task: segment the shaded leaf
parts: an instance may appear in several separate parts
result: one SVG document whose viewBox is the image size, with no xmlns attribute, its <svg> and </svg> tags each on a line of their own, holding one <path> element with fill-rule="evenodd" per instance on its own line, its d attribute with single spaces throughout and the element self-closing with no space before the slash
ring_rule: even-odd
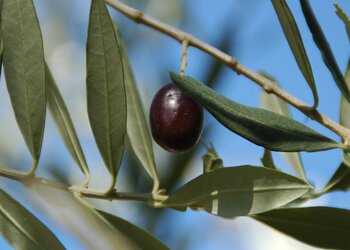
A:
<svg viewBox="0 0 350 250">
<path fill-rule="evenodd" d="M 350 169 L 346 164 L 342 163 L 338 168 L 331 178 L 322 191 L 322 193 L 338 191 L 346 191 L 350 189 Z"/>
<path fill-rule="evenodd" d="M 47 92 L 47 96 L 49 108 L 52 114 L 61 135 L 68 150 L 73 158 L 80 168 L 83 173 L 84 173 L 86 178 L 84 184 L 87 185 L 90 177 L 89 170 L 85 157 L 83 152 L 75 129 L 73 123 L 66 105 L 49 68 L 46 63 L 46 76 Z"/>
<path fill-rule="evenodd" d="M 273 160 L 272 154 L 270 150 L 264 149 L 264 153 L 262 159 L 261 157 L 261 161 L 263 165 L 263 166 L 269 168 L 278 170 L 277 169 L 277 168 Z"/>
<path fill-rule="evenodd" d="M 340 106 L 340 124 L 350 129 L 350 103 L 345 99 L 344 95 L 341 95 Z M 350 61 L 349 59 L 347 66 L 346 72 L 344 77 L 348 87 L 350 87 Z"/>
<path fill-rule="evenodd" d="M 152 142 L 144 111 L 139 93 L 137 87 L 136 82 L 128 57 L 126 48 L 122 42 L 122 56 L 125 72 L 125 86 L 127 102 L 127 135 L 131 146 L 135 154 L 143 166 L 154 182 L 154 190 L 157 190 L 159 186 L 159 182 L 154 156 Z M 119 40 L 122 41 L 120 37 L 119 36 Z"/>
<path fill-rule="evenodd" d="M 338 65 L 334 56 L 331 48 L 317 20 L 312 10 L 308 0 L 300 0 L 301 7 L 306 20 L 308 26 L 312 34 L 315 43 L 319 49 L 321 53 L 324 62 L 330 71 L 338 87 L 349 103 L 350 101 L 350 92 L 347 86 L 341 71 Z"/>
<path fill-rule="evenodd" d="M 338 143 L 324 136 L 296 121 L 281 115 L 262 109 L 254 108 L 242 105 L 231 100 L 219 94 L 193 78 L 179 75 L 174 73 L 170 73 L 172 80 L 178 85 L 180 89 L 193 98 L 204 107 L 221 123 L 227 128 L 254 143 L 274 151 L 283 151 L 287 152 L 296 151 L 318 151 L 341 147 Z"/>
<path fill-rule="evenodd" d="M 203 174 L 186 184 L 169 197 L 163 204 L 166 206 L 188 206 L 202 208 L 212 214 L 224 217 L 229 217 L 242 216 L 264 212 L 284 205 L 298 198 L 308 191 L 311 187 L 298 178 L 283 173 L 278 171 L 260 167 L 248 166 L 242 166 L 238 167 L 222 168 Z"/>
<path fill-rule="evenodd" d="M 326 207 L 306 207 L 304 208 L 291 208 L 279 209 L 253 216 L 253 218 L 270 226 L 279 231 L 300 241 L 317 247 L 331 249 L 350 249 L 350 240 L 349 236 L 350 230 L 350 211 L 342 209 Z"/>
<path fill-rule="evenodd" d="M 349 40 L 350 42 L 350 20 L 349 18 L 341 7 L 336 3 L 334 3 L 334 5 L 336 8 L 336 13 L 338 16 L 343 22 L 345 26 L 346 30 Z"/>
<path fill-rule="evenodd" d="M 0 189 L 0 230 L 1 234 L 7 242 L 17 249 L 65 249 L 52 232 L 24 207 L 5 192 Z"/>
<path fill-rule="evenodd" d="M 141 249 L 168 249 L 170 249 L 148 232 L 125 220 L 116 216 L 107 213 L 100 210 L 94 210 L 101 215 L 108 223 L 118 231 L 130 239 L 135 245 Z"/>
<path fill-rule="evenodd" d="M 269 94 L 262 90 L 261 95 L 261 107 L 272 112 L 291 118 L 291 113 L 290 113 L 288 104 L 277 96 Z M 285 152 L 281 154 L 285 157 L 285 158 L 291 167 L 295 170 L 299 177 L 306 181 L 307 181 L 304 168 L 301 159 L 300 155 L 301 154 L 292 152 L 293 153 L 287 153 Z M 268 75 L 264 73 L 262 73 L 265 77 L 269 79 L 274 83 L 278 85 L 277 81 L 275 79 Z"/>
<path fill-rule="evenodd" d="M 204 173 L 212 171 L 223 167 L 223 163 L 222 159 L 218 156 L 217 152 L 213 144 L 211 144 L 210 149 L 209 147 L 206 154 L 202 156 L 203 162 L 203 171 Z"/>
<path fill-rule="evenodd" d="M 296 61 L 305 79 L 309 85 L 312 91 L 314 99 L 314 107 L 317 107 L 319 102 L 318 97 L 316 86 L 312 70 L 302 39 L 300 32 L 292 14 L 285 0 L 271 0 L 283 30 L 286 38 Z"/>
<path fill-rule="evenodd" d="M 3 55 L 4 68 L 7 86 L 17 122 L 28 148 L 34 160 L 33 171 L 34 171 L 41 152 L 45 120 L 46 101 L 45 86 L 45 66 L 42 37 L 34 6 L 32 0 L 3 0 L 1 20 L 1 34 L 4 48 Z"/>
<path fill-rule="evenodd" d="M 96 142 L 103 159 L 113 179 L 112 187 L 113 186 L 119 169 L 124 147 L 124 137 L 126 133 L 126 128 L 127 112 L 124 80 L 124 70 L 121 55 L 121 48 L 110 16 L 104 0 L 92 0 L 89 22 L 87 45 L 87 102 L 89 119 Z"/>
</svg>

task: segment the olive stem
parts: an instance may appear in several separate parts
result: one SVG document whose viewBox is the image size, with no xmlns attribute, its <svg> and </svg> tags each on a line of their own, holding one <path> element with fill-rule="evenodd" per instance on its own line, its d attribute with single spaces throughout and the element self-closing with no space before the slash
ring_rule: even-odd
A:
<svg viewBox="0 0 350 250">
<path fill-rule="evenodd" d="M 185 70 L 187 65 L 187 54 L 189 43 L 189 41 L 186 37 L 182 42 L 182 47 L 181 62 L 181 66 L 180 75 L 184 76 L 183 75 L 185 74 Z"/>
<path fill-rule="evenodd" d="M 273 82 L 262 75 L 257 73 L 243 65 L 235 58 L 214 47 L 179 29 L 162 22 L 145 14 L 139 10 L 133 8 L 117 0 L 106 0 L 106 3 L 130 19 L 137 23 L 141 23 L 170 37 L 182 43 L 187 40 L 189 46 L 195 47 L 220 61 L 239 74 L 241 74 L 250 79 L 264 89 L 268 93 L 274 94 L 293 106 L 310 118 L 315 121 L 326 127 L 341 137 L 344 145 L 349 148 L 350 144 L 350 130 L 321 113 L 318 110 L 292 95 L 280 87 L 273 84 Z"/>
<path fill-rule="evenodd" d="M 144 202 L 151 206 L 155 207 L 159 207 L 161 202 L 169 197 L 159 192 L 154 194 L 150 193 L 140 193 L 142 194 L 135 193 L 131 193 L 117 192 L 115 191 L 108 193 L 102 190 L 98 190 L 79 186 L 71 186 L 56 182 L 43 178 L 32 175 L 27 175 L 27 173 L 7 168 L 0 168 L 0 176 L 17 181 L 25 185 L 30 185 L 35 184 L 56 189 L 66 192 L 68 192 L 79 195 L 83 197 L 99 199 L 112 200 L 128 200 Z"/>
</svg>

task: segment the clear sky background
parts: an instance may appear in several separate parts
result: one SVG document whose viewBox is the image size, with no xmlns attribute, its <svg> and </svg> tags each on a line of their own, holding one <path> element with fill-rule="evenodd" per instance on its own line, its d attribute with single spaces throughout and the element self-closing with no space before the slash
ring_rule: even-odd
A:
<svg viewBox="0 0 350 250">
<path fill-rule="evenodd" d="M 190 1 L 156 0 L 141 1 L 131 0 L 128 3 L 163 21 L 180 28 L 213 45 L 220 46 L 224 40 L 229 42 L 224 52 L 232 54 L 243 64 L 256 71 L 263 70 L 274 76 L 284 89 L 308 103 L 313 103 L 311 92 L 300 72 L 286 41 L 270 1 L 252 0 L 241 1 L 223 0 L 194 0 Z M 93 187 L 107 188 L 109 177 L 96 148 L 87 117 L 85 93 L 85 47 L 90 0 L 73 0 L 47 1 L 35 0 L 44 39 L 46 57 L 69 108 L 91 170 Z M 223 219 L 201 212 L 188 211 L 184 213 L 167 210 L 152 223 L 146 218 L 156 218 L 147 207 L 130 202 L 100 202 L 89 200 L 96 206 L 127 219 L 153 232 L 172 249 L 314 249 L 280 234 L 248 218 Z M 131 61 L 147 113 L 154 93 L 169 81 L 168 71 L 180 71 L 181 44 L 144 26 L 135 24 L 110 8 L 111 15 L 118 23 L 128 48 Z M 0 185 L 46 223 L 68 249 L 88 249 L 86 242 L 92 247 L 108 248 L 102 237 L 85 222 L 79 207 L 71 204 L 66 195 L 33 187 L 28 189 L 17 183 L 2 178 Z M 335 120 L 339 119 L 339 106 L 340 94 L 313 41 L 301 11 L 298 1 L 287 1 L 299 26 L 312 66 L 320 99 L 319 110 Z M 206 127 L 210 129 L 203 139 L 214 144 L 226 166 L 259 165 L 263 149 L 234 134 L 215 121 L 211 115 L 206 113 Z M 14 119 L 3 77 L 0 92 L 0 164 L 22 170 L 28 169 L 31 161 Z M 83 180 L 80 172 L 68 154 L 49 114 L 38 175 L 53 179 L 53 172 L 60 173 L 67 182 L 77 184 Z M 340 68 L 344 71 L 349 57 L 349 42 L 343 24 L 334 12 L 333 0 L 318 1 L 311 0 L 312 7 L 330 43 Z M 242 104 L 258 107 L 261 88 L 247 79 L 224 67 L 214 85 L 216 91 Z M 333 150 L 325 152 L 301 154 L 308 177 L 317 188 L 321 188 L 328 180 L 341 161 L 341 150 Z M 215 61 L 201 51 L 190 47 L 186 74 L 204 81 Z M 350 209 L 349 194 L 340 192 L 330 194 L 306 204 L 332 206 Z M 189 167 L 181 182 L 185 182 L 201 174 L 202 169 L 201 156 L 205 151 L 202 145 L 198 145 Z M 290 108 L 295 119 L 338 141 L 338 137 L 330 131 L 307 118 L 297 110 Z M 154 144 L 157 163 L 161 177 L 169 171 L 169 163 L 174 158 Z M 128 172 L 130 156 L 126 159 L 118 179 L 118 190 L 134 190 L 129 178 L 136 178 Z M 275 153 L 276 165 L 288 173 L 295 174 L 281 156 Z M 350 2 L 345 0 L 337 0 L 343 8 L 350 16 Z M 0 242 L 0 249 L 10 248 L 4 241 Z M 143 170 L 139 168 L 139 175 L 145 176 Z"/>
</svg>

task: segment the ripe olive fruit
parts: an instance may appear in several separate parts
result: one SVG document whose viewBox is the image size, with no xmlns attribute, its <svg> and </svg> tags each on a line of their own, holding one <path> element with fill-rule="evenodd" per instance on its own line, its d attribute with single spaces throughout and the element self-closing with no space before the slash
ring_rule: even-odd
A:
<svg viewBox="0 0 350 250">
<path fill-rule="evenodd" d="M 203 109 L 192 99 L 184 93 L 173 83 L 169 83 L 157 92 L 153 99 L 150 110 L 150 123 L 152 135 L 155 141 L 164 149 L 171 152 L 184 152 L 190 149 L 197 143 L 201 133 L 203 125 Z"/>
</svg>

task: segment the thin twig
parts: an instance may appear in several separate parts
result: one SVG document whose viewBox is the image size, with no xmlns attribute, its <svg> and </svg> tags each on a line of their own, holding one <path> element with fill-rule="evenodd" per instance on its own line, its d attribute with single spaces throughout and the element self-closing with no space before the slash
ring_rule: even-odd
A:
<svg viewBox="0 0 350 250">
<path fill-rule="evenodd" d="M 187 53 L 189 42 L 186 38 L 185 38 L 182 43 L 182 49 L 181 60 L 181 64 L 180 75 L 184 75 L 185 74 L 185 70 L 187 65 Z"/>
<path fill-rule="evenodd" d="M 105 0 L 109 5 L 117 10 L 121 13 L 137 23 L 141 23 L 168 36 L 173 38 L 181 43 L 186 39 L 189 45 L 197 48 L 220 61 L 239 74 L 243 75 L 259 85 L 267 92 L 275 95 L 279 97 L 296 108 L 310 118 L 321 124 L 340 136 L 343 142 L 348 147 L 350 143 L 350 130 L 342 126 L 341 125 L 307 104 L 281 88 L 273 84 L 270 80 L 259 74 L 251 70 L 237 61 L 237 59 L 210 45 L 181 30 L 160 21 L 145 14 L 139 10 L 133 8 L 117 0 Z"/>
<path fill-rule="evenodd" d="M 0 176 L 20 182 L 25 185 L 30 185 L 34 184 L 43 185 L 46 187 L 57 189 L 63 191 L 68 192 L 89 198 L 101 199 L 110 200 L 128 200 L 144 202 L 151 206 L 157 207 L 157 204 L 165 200 L 167 196 L 160 193 L 153 194 L 151 193 L 141 193 L 143 194 L 116 192 L 106 193 L 105 191 L 88 188 L 77 186 L 70 186 L 42 178 L 38 177 L 32 175 L 30 176 L 25 173 L 7 168 L 0 168 Z"/>
</svg>

